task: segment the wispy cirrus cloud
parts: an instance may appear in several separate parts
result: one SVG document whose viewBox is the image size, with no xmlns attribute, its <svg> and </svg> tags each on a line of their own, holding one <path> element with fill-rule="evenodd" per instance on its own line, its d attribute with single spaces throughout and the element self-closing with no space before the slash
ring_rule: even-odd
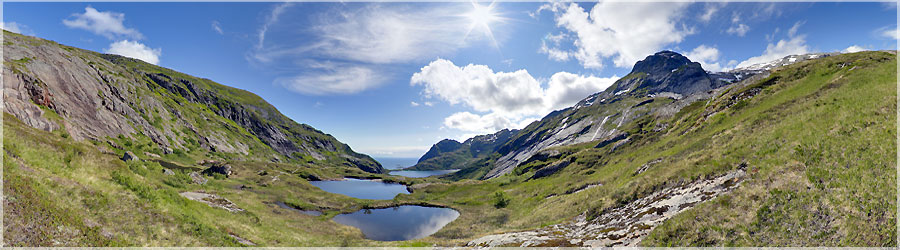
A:
<svg viewBox="0 0 900 250">
<path fill-rule="evenodd" d="M 797 22 L 788 30 L 786 39 L 782 39 L 775 43 L 769 43 L 762 55 L 749 58 L 746 60 L 739 63 L 736 67 L 740 68 L 760 63 L 763 63 L 771 61 L 790 55 L 801 54 L 805 54 L 810 52 L 808 45 L 806 43 L 806 34 L 798 34 L 800 27 L 805 23 L 801 21 L 802 22 Z"/>
<path fill-rule="evenodd" d="M 211 26 L 213 30 L 217 33 L 221 35 L 224 34 L 224 30 L 222 29 L 221 24 L 217 21 L 212 21 Z"/>
<path fill-rule="evenodd" d="M 279 84 L 286 86 L 295 86 L 301 81 L 321 79 L 320 84 L 334 86 L 313 88 L 311 92 L 304 83 L 302 88 L 288 88 L 301 94 L 320 95 L 353 94 L 371 88 L 379 86 L 381 82 L 392 77 L 385 68 L 399 64 L 422 62 L 453 52 L 483 38 L 479 33 L 469 33 L 468 20 L 459 14 L 465 12 L 466 4 L 391 5 L 390 9 L 379 4 L 366 4 L 353 8 L 330 9 L 304 22 L 302 27 L 288 19 L 293 11 L 292 4 L 282 4 L 274 7 L 259 30 L 255 48 L 248 54 L 248 60 L 265 66 L 278 67 L 281 73 L 294 75 L 280 77 Z M 345 67 L 306 67 L 308 62 L 321 63 L 326 61 L 339 62 Z M 298 35 L 307 39 L 295 39 Z M 348 76 L 358 77 L 353 81 Z M 284 84 L 291 81 L 295 84 Z"/>
<path fill-rule="evenodd" d="M 276 78 L 275 83 L 297 93 L 313 95 L 348 94 L 358 93 L 365 90 L 378 85 L 384 81 L 383 76 L 369 67 L 358 66 L 350 64 L 335 63 L 329 62 L 320 63 L 316 62 L 311 62 L 306 66 L 314 73 L 310 73 Z"/>
</svg>

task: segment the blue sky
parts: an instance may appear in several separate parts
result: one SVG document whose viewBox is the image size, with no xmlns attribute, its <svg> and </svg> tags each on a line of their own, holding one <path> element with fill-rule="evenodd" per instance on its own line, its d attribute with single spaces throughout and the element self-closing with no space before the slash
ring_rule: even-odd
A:
<svg viewBox="0 0 900 250">
<path fill-rule="evenodd" d="M 800 53 L 892 49 L 897 47 L 897 8 L 890 3 L 526 3 L 499 2 L 474 4 L 470 3 L 3 3 L 3 28 L 86 49 L 129 56 L 256 93 L 296 121 L 306 123 L 331 134 L 358 151 L 378 157 L 419 157 L 434 143 L 443 138 L 463 139 L 505 128 L 520 128 L 554 110 L 568 107 L 587 95 L 598 92 L 629 72 L 634 62 L 662 49 L 680 52 L 712 71 L 721 71 Z"/>
</svg>

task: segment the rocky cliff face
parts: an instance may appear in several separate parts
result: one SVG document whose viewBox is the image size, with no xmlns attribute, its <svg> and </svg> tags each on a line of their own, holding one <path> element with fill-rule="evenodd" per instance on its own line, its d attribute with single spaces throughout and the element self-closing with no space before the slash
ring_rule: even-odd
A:
<svg viewBox="0 0 900 250">
<path fill-rule="evenodd" d="M 108 143 L 115 147 L 123 141 L 140 141 L 146 139 L 152 143 L 150 153 L 193 152 L 199 154 L 205 151 L 212 152 L 212 157 L 305 162 L 356 167 L 369 172 L 383 172 L 382 167 L 370 157 L 357 153 L 331 136 L 304 124 L 297 123 L 283 115 L 261 98 L 251 93 L 133 59 L 83 50 L 36 38 L 4 32 L 3 76 L 4 94 L 4 110 L 30 126 L 49 131 L 62 131 L 75 140 L 88 139 Z"/>
</svg>

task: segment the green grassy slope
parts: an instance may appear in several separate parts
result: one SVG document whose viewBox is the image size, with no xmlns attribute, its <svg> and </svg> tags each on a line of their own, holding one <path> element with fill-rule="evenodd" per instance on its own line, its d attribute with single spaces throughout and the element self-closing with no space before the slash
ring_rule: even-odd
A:
<svg viewBox="0 0 900 250">
<path fill-rule="evenodd" d="M 299 159 L 278 163 L 253 155 L 246 157 L 202 150 L 182 132 L 177 139 L 189 146 L 156 161 L 123 162 L 119 158 L 126 149 L 136 152 L 143 159 L 153 159 L 142 152 L 160 152 L 153 140 L 139 133 L 105 140 L 74 140 L 62 129 L 47 131 L 32 128 L 11 115 L 4 113 L 3 132 L 4 243 L 15 246 L 239 246 L 233 235 L 263 246 L 456 246 L 487 234 L 537 228 L 563 222 L 583 213 L 591 217 L 671 185 L 718 175 L 747 165 L 748 179 L 732 192 L 698 205 L 657 227 L 641 244 L 653 246 L 796 246 L 800 245 L 869 246 L 896 246 L 897 65 L 894 53 L 862 52 L 806 61 L 777 70 L 768 78 L 734 86 L 712 100 L 696 102 L 669 116 L 644 116 L 619 127 L 632 136 L 628 143 L 595 148 L 597 141 L 553 148 L 561 153 L 555 158 L 532 162 L 496 179 L 453 181 L 433 178 L 413 179 L 369 173 L 328 160 Z M 460 212 L 460 217 L 432 236 L 413 241 L 385 242 L 366 240 L 359 230 L 329 221 L 332 216 L 368 207 L 423 203 L 452 207 Z M 384 201 L 364 200 L 324 192 L 306 181 L 313 176 L 325 179 L 344 176 L 377 177 L 412 185 L 415 192 Z M 219 130 L 239 138 L 254 138 L 252 134 L 219 115 L 212 109 L 230 106 L 186 104 L 193 112 L 182 118 L 201 129 Z M 192 184 L 187 174 L 197 169 L 196 161 L 211 158 L 227 158 L 236 172 L 230 178 L 210 177 L 207 185 Z M 108 60 L 75 48 L 71 50 L 123 75 L 136 70 L 157 70 L 176 79 L 190 76 L 120 58 Z M 226 102 L 262 107 L 257 96 L 190 77 L 189 81 L 225 97 Z M 208 192 L 225 197 L 246 211 L 233 213 L 180 197 L 183 191 Z M 165 96 L 164 105 L 178 105 L 186 100 L 163 88 L 147 88 L 145 95 Z M 547 177 L 532 179 L 535 173 L 563 158 L 573 163 Z M 307 216 L 276 206 L 278 201 L 300 208 L 325 212 L 324 216 Z M 268 156 L 276 152 L 258 140 L 250 153 Z M 486 168 L 461 169 L 460 175 L 483 176 Z M 66 118 L 45 107 L 44 115 L 54 122 Z M 165 123 L 168 117 L 159 119 L 165 128 L 181 128 L 182 122 Z M 629 108 L 641 100 L 625 99 L 616 103 Z M 497 157 L 496 153 L 473 164 L 480 167 Z M 163 165 L 174 170 L 174 175 L 163 174 Z M 161 115 L 147 111 L 147 118 Z M 148 78 L 140 83 L 153 85 Z M 662 105 L 662 100 L 647 105 Z"/>
<path fill-rule="evenodd" d="M 857 246 L 896 246 L 896 118 L 896 60 L 894 54 L 883 52 L 862 52 L 841 55 L 795 64 L 779 70 L 766 79 L 744 85 L 736 85 L 713 100 L 696 102 L 670 117 L 645 117 L 623 126 L 634 138 L 614 151 L 611 146 L 594 148 L 595 142 L 556 148 L 563 153 L 560 159 L 572 159 L 572 164 L 549 177 L 527 180 L 535 171 L 555 160 L 522 166 L 513 173 L 492 180 L 431 187 L 411 195 L 417 198 L 454 204 L 463 214 L 435 236 L 453 242 L 492 233 L 531 229 L 566 220 L 586 211 L 591 217 L 669 185 L 715 176 L 737 168 L 742 164 L 748 165 L 749 179 L 733 192 L 707 202 L 662 224 L 641 244 L 653 246 L 798 246 L 802 245 Z M 496 209 L 491 204 L 497 192 L 504 192 L 512 200 L 506 208 Z M 602 185 L 575 193 L 567 194 L 590 184 Z M 658 160 L 642 173 L 638 171 L 644 164 Z"/>
<path fill-rule="evenodd" d="M 312 164 L 292 164 L 232 161 L 236 173 L 227 178 L 205 176 L 209 182 L 202 185 L 194 184 L 188 176 L 190 169 L 172 169 L 175 175 L 165 175 L 161 165 L 153 161 L 125 162 L 100 142 L 74 141 L 60 133 L 47 132 L 31 128 L 9 115 L 5 115 L 3 128 L 4 243 L 9 246 L 242 246 L 231 235 L 247 239 L 261 246 L 369 246 L 410 244 L 405 242 L 379 242 L 364 239 L 359 230 L 330 221 L 334 215 L 356 211 L 365 207 L 377 207 L 414 202 L 363 200 L 325 192 L 311 185 L 305 178 L 312 175 L 322 178 L 338 178 L 342 176 L 381 177 L 391 181 L 412 184 L 436 179 L 408 180 L 404 178 L 367 173 L 355 168 L 323 167 Z M 234 213 L 183 198 L 178 193 L 187 191 L 213 193 L 228 199 L 246 211 Z M 278 207 L 274 202 L 282 202 L 301 209 L 323 211 L 324 216 L 314 217 Z"/>
</svg>

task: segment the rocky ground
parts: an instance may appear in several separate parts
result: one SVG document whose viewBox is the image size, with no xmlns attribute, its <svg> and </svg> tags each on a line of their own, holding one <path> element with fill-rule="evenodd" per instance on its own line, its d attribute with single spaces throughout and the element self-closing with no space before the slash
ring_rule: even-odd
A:
<svg viewBox="0 0 900 250">
<path fill-rule="evenodd" d="M 588 219 L 585 213 L 577 217 L 572 222 L 550 226 L 537 230 L 485 236 L 470 242 L 466 246 L 485 246 L 489 247 L 510 246 L 532 247 L 539 246 L 581 246 L 592 247 L 635 246 L 658 225 L 667 219 L 702 202 L 712 199 L 735 188 L 745 177 L 745 170 L 741 169 L 710 179 L 702 180 L 666 188 L 622 206 L 603 212 L 598 218 Z"/>
</svg>

